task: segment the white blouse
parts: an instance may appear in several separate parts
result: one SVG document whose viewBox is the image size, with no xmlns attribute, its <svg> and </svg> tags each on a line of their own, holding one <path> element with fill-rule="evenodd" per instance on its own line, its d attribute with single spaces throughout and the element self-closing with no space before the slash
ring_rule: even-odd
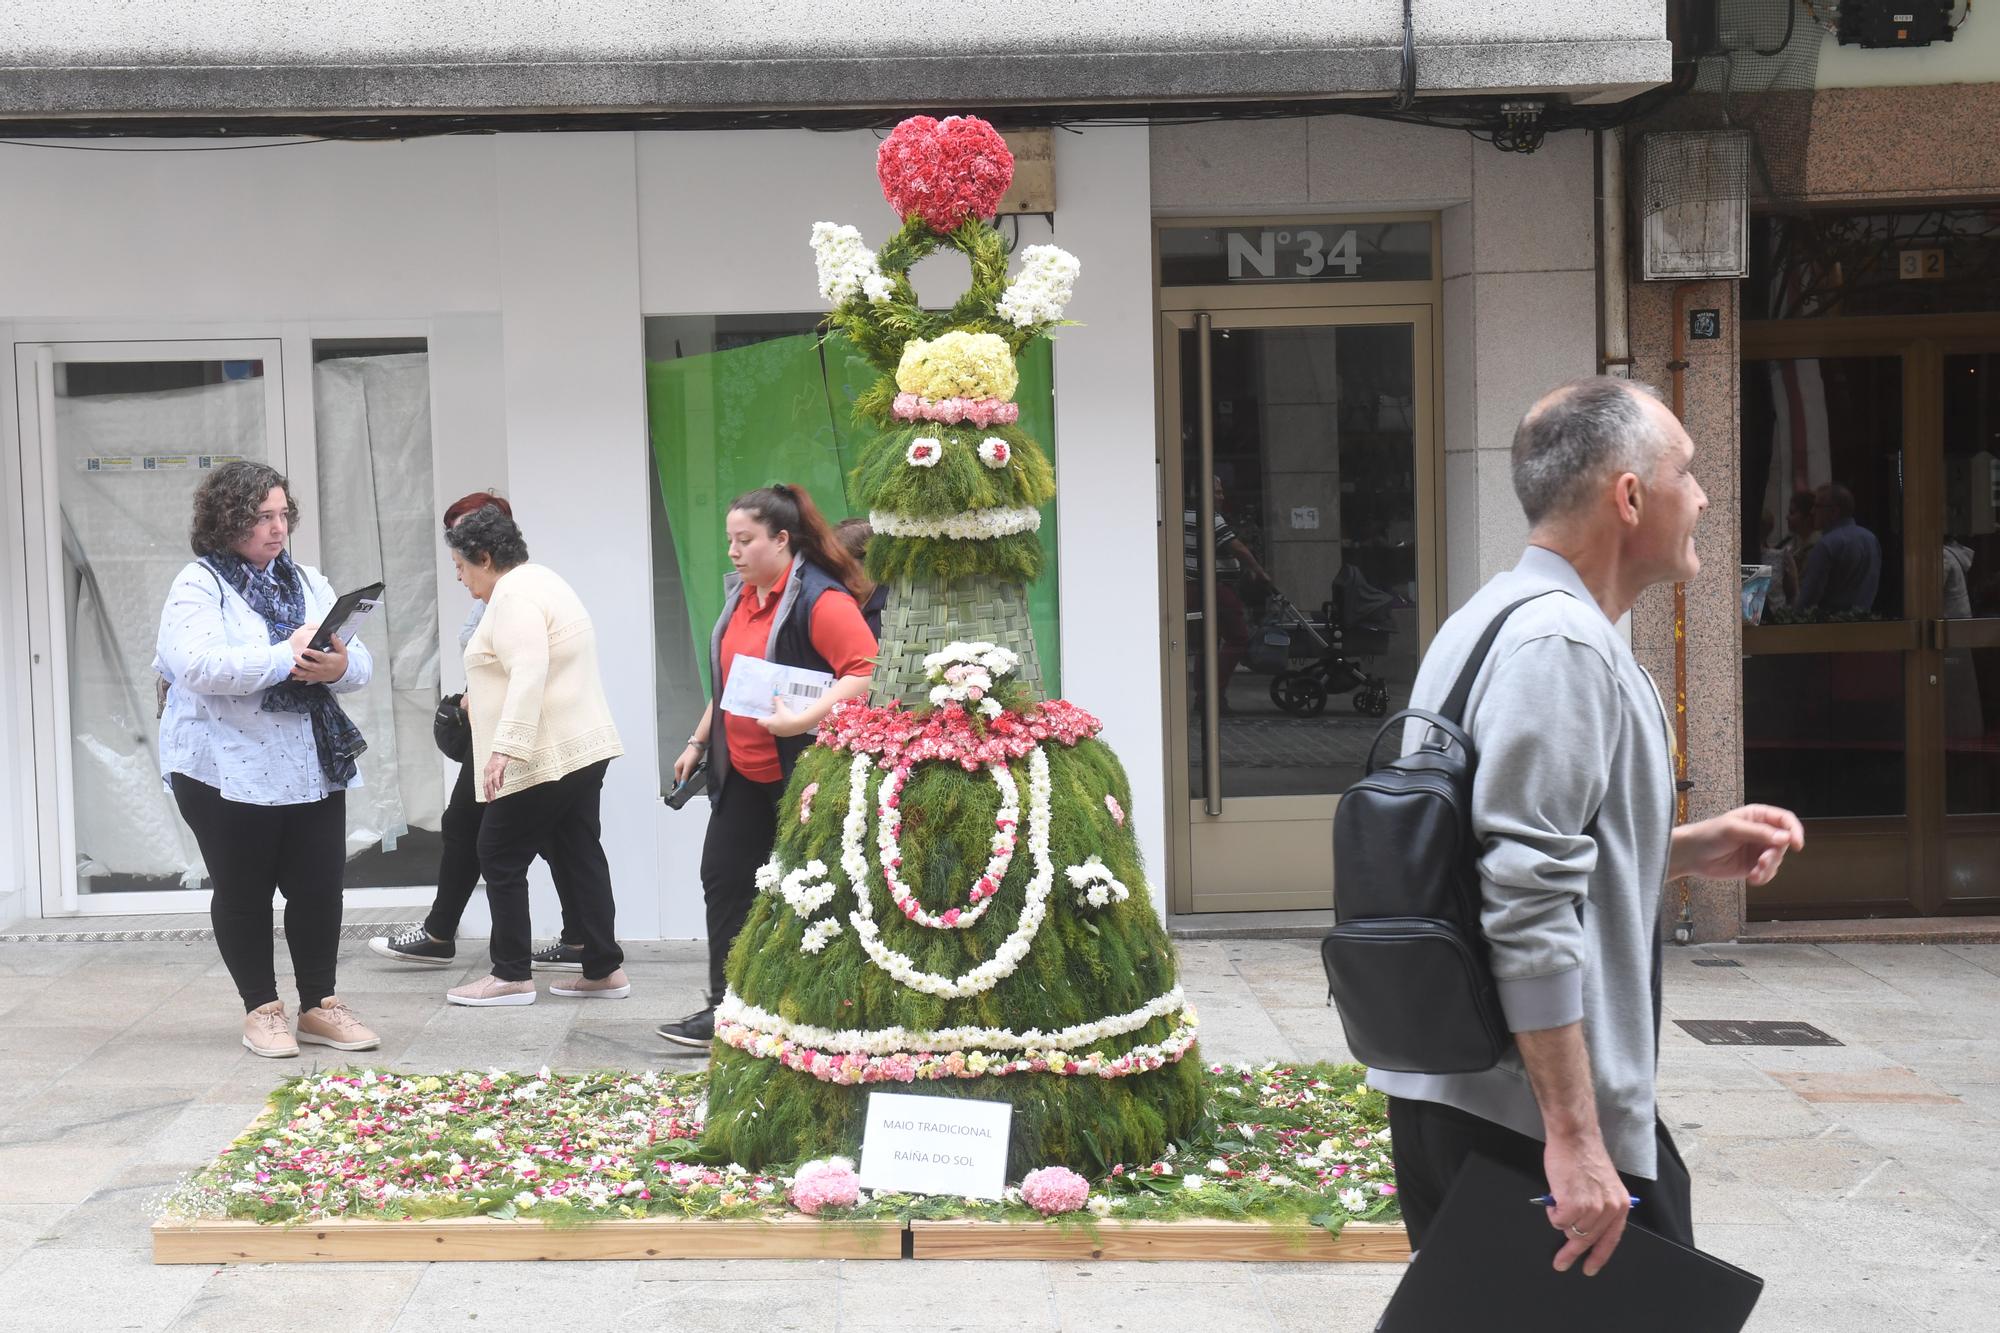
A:
<svg viewBox="0 0 2000 1333">
<path fill-rule="evenodd" d="M 275 807 L 317 801 L 331 793 L 317 755 L 309 714 L 262 710 L 264 691 L 288 679 L 296 661 L 289 642 L 270 643 L 267 624 L 257 610 L 199 559 L 186 565 L 175 577 L 162 612 L 153 667 L 170 685 L 160 723 L 160 773 L 167 783 L 176 771 L 219 790 L 226 800 Z M 344 676 L 330 687 L 337 695 L 365 688 L 372 675 L 372 658 L 358 636 L 347 644 L 348 664 Z M 318 570 L 301 565 L 308 621 L 324 616 L 337 597 Z M 358 771 L 349 787 L 362 786 Z"/>
</svg>

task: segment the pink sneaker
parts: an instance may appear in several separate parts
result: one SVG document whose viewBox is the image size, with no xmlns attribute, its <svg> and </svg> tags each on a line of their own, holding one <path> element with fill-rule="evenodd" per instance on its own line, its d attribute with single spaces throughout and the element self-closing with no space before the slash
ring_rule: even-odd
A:
<svg viewBox="0 0 2000 1333">
<path fill-rule="evenodd" d="M 448 990 L 446 1000 L 453 1004 L 478 1007 L 531 1005 L 536 1002 L 537 992 L 533 981 L 504 981 L 490 974 L 471 983 Z"/>
<path fill-rule="evenodd" d="M 297 1025 L 298 1041 L 322 1045 L 344 1051 L 375 1050 L 380 1044 L 379 1037 L 360 1022 L 349 1008 L 335 996 L 325 996 L 318 1006 L 301 1012 Z"/>
<path fill-rule="evenodd" d="M 282 1001 L 273 1001 L 246 1013 L 243 1021 L 242 1044 L 254 1054 L 267 1058 L 282 1058 L 297 1057 L 301 1051 L 294 1041 Z"/>
<path fill-rule="evenodd" d="M 629 979 L 621 967 L 602 978 L 594 980 L 579 976 L 554 982 L 550 985 L 550 994 L 575 998 L 601 998 L 608 999 L 625 998 L 631 994 Z"/>
</svg>

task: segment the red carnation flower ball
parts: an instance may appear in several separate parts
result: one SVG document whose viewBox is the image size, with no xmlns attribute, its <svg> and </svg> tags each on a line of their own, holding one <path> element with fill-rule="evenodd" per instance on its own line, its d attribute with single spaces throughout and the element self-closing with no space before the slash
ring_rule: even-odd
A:
<svg viewBox="0 0 2000 1333">
<path fill-rule="evenodd" d="M 941 121 L 918 115 L 899 124 L 878 149 L 878 175 L 886 198 L 904 220 L 920 215 L 933 230 L 948 234 L 970 217 L 991 218 L 1011 181 L 1014 160 L 1001 135 L 982 118 L 953 116 Z"/>
</svg>

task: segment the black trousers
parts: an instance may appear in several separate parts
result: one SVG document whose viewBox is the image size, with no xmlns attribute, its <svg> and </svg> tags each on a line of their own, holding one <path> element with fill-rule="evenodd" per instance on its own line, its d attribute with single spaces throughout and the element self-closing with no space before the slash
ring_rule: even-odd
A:
<svg viewBox="0 0 2000 1333">
<path fill-rule="evenodd" d="M 487 804 L 476 841 L 493 923 L 491 941 L 492 975 L 507 981 L 531 980 L 532 933 L 527 873 L 537 853 L 545 855 L 559 885 L 566 879 L 571 887 L 566 912 L 581 936 L 584 977 L 595 980 L 608 976 L 622 965 L 623 956 L 615 937 L 615 903 L 607 860 L 601 846 L 600 793 L 609 761 L 603 760 L 551 782 L 540 783 Z"/>
<path fill-rule="evenodd" d="M 1419 1249 L 1454 1177 L 1469 1155 L 1477 1152 L 1540 1179 L 1544 1178 L 1544 1142 L 1444 1104 L 1390 1097 L 1388 1107 L 1399 1201 L 1412 1248 Z M 1641 1200 L 1629 1219 L 1665 1237 L 1693 1246 L 1690 1176 L 1665 1125 L 1656 1121 L 1658 1179 L 1652 1181 L 1620 1172 L 1632 1195 Z"/>
<path fill-rule="evenodd" d="M 440 826 L 443 848 L 440 856 L 436 897 L 423 925 L 433 939 L 455 940 L 463 913 L 478 884 L 480 873 L 478 838 L 486 807 L 477 801 L 471 760 L 462 763 Z M 562 909 L 563 922 L 560 938 L 565 945 L 580 945 L 582 936 L 572 921 L 571 896 L 574 886 L 565 871 L 550 859 L 554 887 Z"/>
<path fill-rule="evenodd" d="M 211 920 L 218 947 L 247 1012 L 277 1000 L 271 924 L 272 891 L 283 893 L 285 937 L 294 967 L 300 1011 L 315 1007 L 335 990 L 345 859 L 345 792 L 341 790 L 312 803 L 266 806 L 230 801 L 216 788 L 176 772 L 170 780 L 177 807 L 196 839 L 212 881 Z"/>
<path fill-rule="evenodd" d="M 775 843 L 777 804 L 785 783 L 754 781 L 732 771 L 712 801 L 700 869 L 706 910 L 709 959 L 709 1004 L 720 1004 L 726 989 L 726 962 L 729 951 L 742 928 L 755 897 L 755 872 L 768 860 Z"/>
</svg>

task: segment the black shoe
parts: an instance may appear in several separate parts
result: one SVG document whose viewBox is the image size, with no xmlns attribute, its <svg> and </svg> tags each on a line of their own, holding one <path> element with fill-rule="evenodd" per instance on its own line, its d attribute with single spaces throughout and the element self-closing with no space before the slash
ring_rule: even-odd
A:
<svg viewBox="0 0 2000 1333">
<path fill-rule="evenodd" d="M 711 1005 L 676 1022 L 663 1024 L 656 1028 L 657 1035 L 670 1042 L 701 1050 L 711 1049 L 714 1033 L 714 1009 Z"/>
<path fill-rule="evenodd" d="M 581 945 L 570 945 L 558 941 L 531 954 L 531 962 L 535 970 L 580 973 L 582 969 L 583 949 Z"/>
<path fill-rule="evenodd" d="M 416 926 L 393 936 L 370 938 L 368 948 L 378 956 L 394 960 L 436 966 L 447 966 L 455 960 L 455 944 L 451 941 L 440 941 L 430 936 L 422 926 Z"/>
</svg>

